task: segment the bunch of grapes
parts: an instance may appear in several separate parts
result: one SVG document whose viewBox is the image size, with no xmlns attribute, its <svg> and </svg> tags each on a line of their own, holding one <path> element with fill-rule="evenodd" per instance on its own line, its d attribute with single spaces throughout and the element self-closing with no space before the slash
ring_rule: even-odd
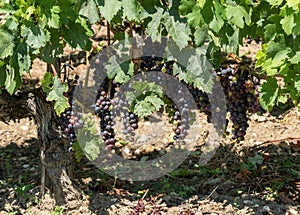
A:
<svg viewBox="0 0 300 215">
<path fill-rule="evenodd" d="M 123 122 L 125 128 L 123 133 L 126 134 L 131 133 L 138 128 L 138 116 L 133 113 L 129 112 L 126 112 L 124 117 Z"/>
<path fill-rule="evenodd" d="M 100 133 L 102 137 L 102 138 L 106 145 L 106 149 L 112 149 L 116 143 L 115 134 L 113 127 L 115 124 L 115 115 L 113 111 L 111 110 L 113 105 L 113 101 L 108 94 L 108 79 L 105 79 L 99 88 L 97 98 L 94 106 L 94 110 L 97 115 L 100 119 Z"/>
<path fill-rule="evenodd" d="M 249 126 L 247 113 L 248 107 L 247 95 L 246 90 L 245 83 L 249 76 L 248 71 L 234 70 L 228 67 L 224 68 L 221 68 L 217 74 L 220 80 L 226 96 L 227 106 L 228 111 L 230 114 L 230 119 L 232 122 L 232 139 L 236 139 L 236 140 L 240 141 L 244 140 L 244 136 L 246 135 L 246 131 Z"/>
<path fill-rule="evenodd" d="M 74 80 L 68 79 L 68 91 L 63 95 L 68 98 L 68 100 L 70 107 L 65 110 L 61 115 L 59 119 L 60 121 L 61 128 L 65 134 L 69 137 L 69 145 L 70 143 L 69 152 L 70 150 L 71 152 L 73 143 L 77 141 L 76 139 L 75 128 L 81 127 L 81 123 L 77 116 L 74 114 L 73 110 L 75 103 L 74 99 L 73 99 L 75 88 L 75 87 L 78 83 L 79 76 L 75 75 Z"/>
<path fill-rule="evenodd" d="M 253 80 L 250 79 L 245 82 L 246 91 L 247 93 L 248 111 L 252 113 L 263 113 L 264 111 L 260 104 L 259 99 L 259 92 L 260 82 L 259 78 L 255 77 L 253 77 Z"/>
</svg>

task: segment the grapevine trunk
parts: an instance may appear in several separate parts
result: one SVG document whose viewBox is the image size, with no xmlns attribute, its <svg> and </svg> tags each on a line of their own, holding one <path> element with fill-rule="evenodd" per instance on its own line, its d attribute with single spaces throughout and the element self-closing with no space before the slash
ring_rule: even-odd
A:
<svg viewBox="0 0 300 215">
<path fill-rule="evenodd" d="M 40 142 L 41 170 L 41 193 L 43 196 L 46 188 L 50 191 L 54 198 L 57 205 L 63 205 L 68 208 L 75 208 L 81 204 L 81 193 L 72 180 L 74 171 L 75 161 L 74 154 L 68 151 L 68 140 L 61 135 L 58 127 L 59 125 L 58 118 L 53 108 L 52 104 L 46 101 L 46 97 L 43 93 L 41 89 L 36 89 L 35 91 L 23 92 L 18 95 L 11 96 L 5 93 L 0 96 L 0 108 L 5 111 L 1 112 L 0 119 L 4 120 L 5 116 L 10 116 L 14 119 L 20 118 L 23 116 L 32 116 L 35 120 L 37 127 L 38 137 Z"/>
</svg>

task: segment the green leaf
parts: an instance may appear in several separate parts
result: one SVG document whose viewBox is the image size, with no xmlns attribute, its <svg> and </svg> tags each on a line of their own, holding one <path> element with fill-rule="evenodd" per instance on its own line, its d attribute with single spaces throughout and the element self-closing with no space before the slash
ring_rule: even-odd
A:
<svg viewBox="0 0 300 215">
<path fill-rule="evenodd" d="M 299 4 L 299 0 L 287 0 L 287 5 L 292 8 L 298 4 Z"/>
<path fill-rule="evenodd" d="M 181 0 L 180 3 L 179 7 L 179 11 L 184 15 L 185 15 L 191 11 L 191 9 L 192 11 L 194 7 L 197 7 L 196 2 L 195 0 Z"/>
<path fill-rule="evenodd" d="M 204 42 L 207 37 L 208 37 L 208 32 L 207 34 L 208 29 L 205 27 L 201 28 L 197 28 L 195 32 L 194 33 L 194 37 L 195 43 L 197 46 L 201 46 Z"/>
<path fill-rule="evenodd" d="M 14 53 L 12 57 L 10 62 L 13 67 L 19 72 L 19 74 L 21 77 L 24 71 L 29 72 L 30 68 L 32 63 L 30 53 L 30 49 L 27 45 L 27 44 L 23 42 L 18 44 Z"/>
<path fill-rule="evenodd" d="M 294 25 L 294 17 L 293 15 L 289 15 L 285 17 L 280 21 L 280 25 L 281 24 L 284 31 L 287 35 L 290 35 L 292 32 Z"/>
<path fill-rule="evenodd" d="M 15 80 L 18 73 L 16 73 L 12 67 L 11 68 L 10 66 L 8 71 L 6 71 L 6 76 L 5 85 L 4 83 L 5 87 L 5 88 L 10 95 L 11 95 L 15 92 L 17 84 L 17 82 Z"/>
<path fill-rule="evenodd" d="M 277 71 L 277 70 L 278 69 L 274 68 L 272 58 L 271 60 L 270 58 L 266 60 L 262 66 L 263 70 L 266 71 L 266 72 L 268 76 L 272 76 L 276 75 Z"/>
<path fill-rule="evenodd" d="M 279 6 L 283 1 L 284 0 L 265 0 L 272 6 Z"/>
<path fill-rule="evenodd" d="M 140 101 L 138 101 L 136 105 L 134 107 L 134 114 L 138 115 L 139 118 L 143 118 L 149 116 L 155 111 L 155 107 L 151 104 L 144 100 Z"/>
<path fill-rule="evenodd" d="M 79 144 L 82 151 L 87 157 L 90 161 L 92 161 L 99 157 L 100 152 L 100 148 L 104 148 L 104 146 L 103 142 L 99 136 L 94 134 L 90 129 L 87 131 L 83 129 L 78 129 L 78 133 L 77 138 Z"/>
<path fill-rule="evenodd" d="M 290 54 L 290 50 L 282 50 L 278 52 L 277 52 L 275 56 L 273 58 L 272 63 L 272 67 L 275 68 L 279 67 L 286 61 L 284 60 L 288 58 L 288 56 L 289 52 Z"/>
<path fill-rule="evenodd" d="M 133 74 L 133 69 L 132 65 L 130 66 L 129 67 L 130 63 L 129 62 L 125 62 L 121 64 L 118 60 L 116 55 L 113 56 L 109 58 L 109 60 L 106 65 L 108 79 L 113 79 L 117 82 L 120 83 L 124 83 L 130 80 L 130 76 L 125 73 L 126 71 L 126 67 L 129 69 L 127 70 L 128 74 Z"/>
<path fill-rule="evenodd" d="M 60 11 L 60 7 L 58 6 L 53 6 L 50 10 L 50 14 L 46 14 L 48 15 L 48 23 L 47 23 L 50 28 L 54 28 L 58 29 L 60 26 L 60 17 L 59 15 Z"/>
<path fill-rule="evenodd" d="M 267 24 L 264 28 L 264 37 L 267 38 L 265 39 L 269 41 L 274 39 L 278 32 L 277 29 L 277 25 L 275 24 Z"/>
<path fill-rule="evenodd" d="M 52 89 L 51 85 L 53 84 L 54 80 L 54 79 L 53 75 L 49 72 L 45 73 L 45 74 L 41 82 L 41 84 L 43 91 L 47 94 L 49 94 Z"/>
<path fill-rule="evenodd" d="M 271 111 L 275 104 L 277 98 L 279 94 L 279 87 L 277 83 L 277 80 L 278 79 L 269 77 L 270 78 L 267 78 L 266 82 L 261 85 L 260 91 L 261 93 L 260 102 L 263 108 L 268 111 Z"/>
<path fill-rule="evenodd" d="M 153 105 L 156 111 L 158 111 L 162 106 L 163 104 L 164 106 L 164 101 L 156 95 L 152 96 L 147 96 L 144 101 L 145 101 Z"/>
<path fill-rule="evenodd" d="M 34 49 L 38 49 L 45 46 L 48 41 L 49 43 L 50 37 L 49 32 L 39 27 L 32 22 L 25 22 L 23 26 L 22 24 L 21 31 L 21 36 L 25 38 L 26 38 L 26 42 L 28 45 L 30 47 Z"/>
<path fill-rule="evenodd" d="M 212 21 L 209 23 L 209 27 L 216 33 L 220 33 L 218 32 L 220 31 L 224 24 L 223 18 L 222 20 L 220 17 L 216 16 L 214 16 Z"/>
<path fill-rule="evenodd" d="M 209 23 L 209 27 L 216 33 L 220 33 L 219 32 L 223 26 L 224 25 L 224 21 L 222 17 L 222 14 L 224 10 L 224 7 L 219 3 L 217 2 L 219 1 L 213 1 L 214 6 L 215 10 L 215 15 L 213 16 L 213 20 Z"/>
<path fill-rule="evenodd" d="M 240 45 L 239 42 L 239 34 L 240 32 L 238 28 L 233 32 L 233 34 L 231 35 L 227 35 L 228 40 L 228 44 L 225 49 L 227 53 L 230 53 L 231 52 L 237 55 L 238 55 L 239 45 Z"/>
<path fill-rule="evenodd" d="M 139 21 L 140 19 L 139 14 L 140 10 L 139 6 L 135 0 L 123 0 L 122 3 L 123 10 L 123 14 L 124 18 L 127 18 L 127 20 L 132 21 Z"/>
<path fill-rule="evenodd" d="M 60 81 L 56 75 L 54 78 L 53 87 L 51 91 L 49 93 L 46 99 L 48 101 L 54 101 L 54 109 L 56 112 L 59 117 L 63 112 L 64 112 L 66 108 L 70 107 L 68 101 L 68 100 L 63 94 L 68 90 L 68 86 Z"/>
<path fill-rule="evenodd" d="M 162 29 L 161 28 L 161 21 L 164 15 L 163 14 L 163 9 L 161 8 L 157 8 L 157 12 L 151 15 L 151 20 L 148 24 L 146 31 L 148 35 L 150 35 L 151 38 L 153 42 L 158 41 L 160 41 L 161 33 Z"/>
<path fill-rule="evenodd" d="M 201 13 L 200 12 L 200 8 L 199 8 L 196 6 L 195 6 L 192 11 L 192 12 L 186 15 L 187 21 L 190 26 L 195 28 L 202 24 L 203 20 L 203 17 Z"/>
<path fill-rule="evenodd" d="M 83 1 L 80 9 L 79 14 L 88 18 L 89 22 L 93 24 L 94 23 L 98 22 L 100 19 L 100 17 L 98 13 L 97 6 L 97 5 L 94 0 L 86 0 L 84 1 Z"/>
<path fill-rule="evenodd" d="M 196 54 L 191 56 L 189 60 L 186 68 L 189 81 L 188 83 L 193 83 L 194 87 L 202 90 L 207 93 L 211 93 L 212 92 L 213 84 L 213 77 L 211 73 L 213 69 L 211 65 L 204 55 L 200 55 L 200 54 L 196 52 Z"/>
<path fill-rule="evenodd" d="M 165 25 L 167 30 L 169 34 L 178 46 L 180 50 L 187 46 L 190 39 L 189 34 L 190 36 L 190 30 L 188 26 L 184 23 L 177 21 L 174 20 L 174 17 L 167 15 L 166 14 L 165 21 L 166 22 Z"/>
<path fill-rule="evenodd" d="M 51 40 L 48 44 L 47 42 L 46 46 L 42 49 L 41 53 L 40 58 L 44 61 L 48 63 L 54 63 L 56 59 L 57 58 L 61 57 L 63 53 L 64 44 L 62 43 L 60 38 L 59 37 L 60 33 L 58 32 L 60 31 L 55 29 L 50 31 L 51 35 Z"/>
<path fill-rule="evenodd" d="M 14 40 L 14 36 L 9 33 L 4 31 L 1 28 L 0 30 L 0 58 L 5 58 L 12 55 L 14 50 L 13 50 L 15 45 Z"/>
<path fill-rule="evenodd" d="M 294 17 L 295 21 L 295 25 L 293 29 L 293 34 L 295 35 L 299 35 L 300 33 L 300 13 L 296 13 L 298 14 L 295 14 L 295 19 Z"/>
<path fill-rule="evenodd" d="M 103 17 L 109 22 L 111 22 L 114 17 L 118 12 L 121 8 L 122 7 L 122 3 L 118 0 L 104 0 L 104 6 L 100 6 L 100 12 Z"/>
<path fill-rule="evenodd" d="M 286 104 L 287 103 L 289 98 L 287 94 L 282 94 L 284 95 L 280 95 L 277 100 L 279 103 Z"/>
<path fill-rule="evenodd" d="M 297 51 L 295 55 L 290 59 L 290 62 L 293 64 L 298 64 L 300 61 L 300 51 Z"/>
<path fill-rule="evenodd" d="M 211 30 L 208 30 L 208 34 L 209 34 L 212 40 L 217 47 L 221 47 L 220 40 L 220 38 L 216 36 L 215 35 Z"/>
<path fill-rule="evenodd" d="M 264 50 L 258 50 L 257 54 L 256 55 L 256 61 L 255 68 L 261 67 L 265 62 L 266 58 L 266 54 L 265 54 Z"/>
<path fill-rule="evenodd" d="M 72 144 L 72 149 L 75 150 L 75 157 L 77 162 L 80 162 L 82 158 L 83 154 L 83 152 L 78 142 L 76 142 Z"/>
<path fill-rule="evenodd" d="M 226 13 L 227 19 L 232 21 L 232 23 L 233 23 L 240 28 L 244 28 L 244 24 L 245 22 L 248 26 L 251 22 L 251 18 L 249 13 L 248 15 L 248 13 L 243 6 L 238 5 L 236 6 L 228 5 L 226 9 Z"/>
<path fill-rule="evenodd" d="M 64 40 L 72 47 L 75 48 L 79 48 L 85 50 L 90 50 L 92 45 L 92 43 L 89 38 L 88 32 L 86 30 L 82 25 L 78 23 L 70 22 L 66 28 L 66 26 L 61 29 L 62 32 L 64 36 Z"/>
<path fill-rule="evenodd" d="M 296 89 L 297 89 L 300 95 L 300 76 L 296 76 L 295 79 L 295 83 L 294 84 Z"/>
</svg>

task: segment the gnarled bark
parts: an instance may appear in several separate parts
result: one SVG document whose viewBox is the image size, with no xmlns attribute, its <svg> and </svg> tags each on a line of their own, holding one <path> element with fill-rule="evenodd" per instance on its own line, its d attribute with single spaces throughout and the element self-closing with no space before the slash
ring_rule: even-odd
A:
<svg viewBox="0 0 300 215">
<path fill-rule="evenodd" d="M 42 195 L 44 191 L 44 186 L 48 188 L 52 193 L 57 205 L 64 205 L 69 208 L 73 208 L 80 205 L 81 193 L 72 181 L 75 159 L 74 154 L 68 151 L 68 140 L 62 136 L 59 130 L 59 121 L 52 104 L 46 101 L 46 97 L 40 88 L 33 91 L 24 92 L 11 96 L 4 92 L 0 96 L 0 120 L 4 120 L 8 118 L 15 119 L 26 117 L 33 117 L 37 125 L 38 135 L 40 142 L 42 168 L 41 179 Z"/>
</svg>

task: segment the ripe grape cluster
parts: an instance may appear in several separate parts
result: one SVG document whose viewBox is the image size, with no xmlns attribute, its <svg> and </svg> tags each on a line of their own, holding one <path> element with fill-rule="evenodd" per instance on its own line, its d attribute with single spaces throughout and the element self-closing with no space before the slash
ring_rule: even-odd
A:
<svg viewBox="0 0 300 215">
<path fill-rule="evenodd" d="M 248 106 L 247 101 L 246 92 L 245 94 L 246 89 L 244 84 L 248 76 L 249 75 L 247 71 L 243 72 L 236 73 L 236 71 L 230 68 L 221 68 L 217 74 L 220 80 L 226 96 L 227 103 L 227 107 L 230 114 L 230 119 L 233 123 L 232 128 L 232 139 L 236 139 L 239 141 L 243 140 L 246 133 L 248 127 L 247 106 Z"/>
<path fill-rule="evenodd" d="M 222 86 L 226 96 L 227 108 L 230 115 L 230 119 L 232 123 L 232 138 L 240 141 L 244 140 L 244 136 L 246 135 L 246 131 L 249 126 L 247 112 L 258 113 L 256 112 L 263 111 L 259 103 L 258 96 L 259 79 L 251 76 L 248 70 L 244 70 L 239 68 L 235 69 L 225 66 L 227 67 L 220 68 L 220 70 L 217 74 Z M 253 83 L 253 78 L 256 80 Z"/>
<path fill-rule="evenodd" d="M 137 115 L 134 115 L 136 114 L 130 112 L 126 112 L 123 120 L 124 128 L 125 128 L 123 132 L 124 134 L 128 134 L 128 133 L 130 134 L 135 130 L 138 128 L 138 119 Z"/>
<path fill-rule="evenodd" d="M 117 91 L 114 95 L 114 104 L 115 104 L 114 108 L 114 112 L 117 116 L 121 116 L 121 113 L 125 113 L 123 115 L 123 134 L 126 135 L 126 139 L 130 141 L 131 142 L 134 140 L 133 137 L 135 134 L 134 132 L 137 128 L 138 130 L 138 116 L 130 111 L 129 109 L 129 105 L 125 95 L 121 93 L 121 89 L 117 89 Z"/>
<path fill-rule="evenodd" d="M 68 91 L 63 95 L 68 99 L 69 105 L 70 107 L 65 110 L 61 115 L 59 119 L 61 128 L 65 134 L 69 137 L 69 145 L 70 143 L 69 152 L 70 150 L 71 152 L 73 143 L 76 142 L 76 138 L 75 129 L 76 128 L 80 127 L 82 123 L 80 121 L 76 115 L 75 115 L 73 110 L 75 103 L 74 99 L 73 99 L 75 88 L 78 83 L 79 76 L 75 75 L 74 79 L 68 79 Z"/>
<path fill-rule="evenodd" d="M 108 94 L 108 79 L 106 78 L 101 85 L 99 89 L 94 107 L 94 110 L 97 115 L 100 119 L 100 133 L 104 142 L 106 146 L 106 149 L 112 149 L 114 146 L 116 141 L 115 137 L 115 133 L 113 127 L 115 124 L 115 117 L 114 112 L 110 109 L 112 109 L 113 102 L 111 98 Z"/>
</svg>

